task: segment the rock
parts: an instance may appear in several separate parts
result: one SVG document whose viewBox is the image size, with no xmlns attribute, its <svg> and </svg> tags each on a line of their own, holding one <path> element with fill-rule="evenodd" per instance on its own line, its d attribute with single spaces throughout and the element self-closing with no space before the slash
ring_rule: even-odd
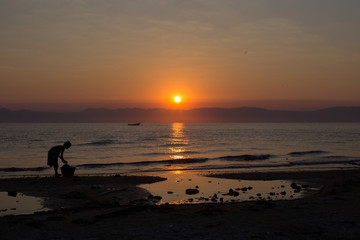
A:
<svg viewBox="0 0 360 240">
<path fill-rule="evenodd" d="M 275 195 L 275 192 L 270 192 L 270 195 L 273 196 Z"/>
<path fill-rule="evenodd" d="M 222 198 L 218 199 L 221 201 L 219 202 L 223 202 L 224 199 Z"/>
<path fill-rule="evenodd" d="M 225 195 L 234 196 L 239 196 L 239 192 L 232 190 L 234 189 L 229 189 L 229 192 Z"/>
<path fill-rule="evenodd" d="M 247 192 L 248 188 L 244 187 L 240 189 L 242 190 L 241 191 L 245 192 L 246 190 Z"/>
<path fill-rule="evenodd" d="M 257 193 L 256 195 L 260 197 L 261 195 L 261 193 Z"/>
<path fill-rule="evenodd" d="M 8 191 L 8 196 L 16 197 L 17 195 L 17 191 Z"/>
<path fill-rule="evenodd" d="M 300 190 L 301 188 L 302 187 L 296 184 L 297 183 L 293 183 L 289 186 L 292 186 L 290 187 L 296 190 Z"/>
<path fill-rule="evenodd" d="M 200 186 L 195 186 L 196 189 L 200 188 L 198 187 Z"/>
<path fill-rule="evenodd" d="M 147 198 L 149 199 L 153 199 L 154 197 L 154 196 L 150 194 Z"/>
<path fill-rule="evenodd" d="M 173 194 L 173 192 L 171 191 L 166 192 L 169 194 Z"/>
<path fill-rule="evenodd" d="M 251 190 L 254 188 L 252 187 L 251 186 L 246 189 Z"/>
<path fill-rule="evenodd" d="M 214 193 L 213 198 L 216 198 L 217 200 L 218 197 L 216 193 L 215 195 Z"/>
<path fill-rule="evenodd" d="M 281 195 L 285 196 L 286 195 L 286 191 L 282 191 L 281 194 Z"/>
<path fill-rule="evenodd" d="M 186 189 L 186 194 L 188 195 L 192 195 L 200 193 L 199 192 L 199 190 L 195 189 Z"/>
<path fill-rule="evenodd" d="M 159 201 L 163 198 L 161 196 L 154 196 L 154 199 Z"/>
</svg>

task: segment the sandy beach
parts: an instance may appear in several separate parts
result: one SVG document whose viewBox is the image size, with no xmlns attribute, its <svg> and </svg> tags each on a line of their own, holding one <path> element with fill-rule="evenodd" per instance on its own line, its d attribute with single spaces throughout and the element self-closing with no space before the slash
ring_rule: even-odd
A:
<svg viewBox="0 0 360 240">
<path fill-rule="evenodd" d="M 165 179 L 149 176 L 102 176 L 63 178 L 40 177 L 4 179 L 0 179 L 0 191 L 24 194 L 44 198 L 44 206 L 53 210 L 37 212 L 29 215 L 11 215 L 0 217 L 1 239 L 360 239 L 360 209 L 358 208 L 360 196 L 360 170 L 334 170 L 328 171 L 245 173 L 232 173 L 211 175 L 211 177 L 236 179 L 273 180 L 278 179 L 310 182 L 322 186 L 320 190 L 302 199 L 273 201 L 254 201 L 219 203 L 168 205 L 149 205 L 147 200 L 150 193 L 136 185 L 157 182 Z"/>
</svg>

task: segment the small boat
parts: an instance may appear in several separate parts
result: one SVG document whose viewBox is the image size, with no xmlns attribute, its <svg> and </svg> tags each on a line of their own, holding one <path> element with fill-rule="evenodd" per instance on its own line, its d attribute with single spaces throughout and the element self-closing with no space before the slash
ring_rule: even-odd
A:
<svg viewBox="0 0 360 240">
<path fill-rule="evenodd" d="M 141 124 L 139 123 L 130 123 L 127 125 L 132 126 L 139 126 Z"/>
</svg>

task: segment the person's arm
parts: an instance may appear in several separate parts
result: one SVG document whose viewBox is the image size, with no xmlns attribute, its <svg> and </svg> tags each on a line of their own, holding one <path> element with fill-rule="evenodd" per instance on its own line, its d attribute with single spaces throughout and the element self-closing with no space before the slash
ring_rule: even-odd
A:
<svg viewBox="0 0 360 240">
<path fill-rule="evenodd" d="M 63 163 L 67 164 L 68 162 L 65 160 L 64 159 L 63 155 L 65 148 L 63 148 L 61 152 L 59 157 Z"/>
</svg>

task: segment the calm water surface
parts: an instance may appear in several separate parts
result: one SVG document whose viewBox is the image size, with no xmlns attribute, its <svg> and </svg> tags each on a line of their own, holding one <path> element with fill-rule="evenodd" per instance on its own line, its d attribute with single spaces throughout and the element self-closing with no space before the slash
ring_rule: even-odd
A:
<svg viewBox="0 0 360 240">
<path fill-rule="evenodd" d="M 65 151 L 64 158 L 72 165 L 77 167 L 76 174 L 125 173 L 141 173 L 153 171 L 193 170 L 222 171 L 237 169 L 244 170 L 293 168 L 356 167 L 360 159 L 360 123 L 270 123 L 192 124 L 175 123 L 167 124 L 143 124 L 139 126 L 129 126 L 123 123 L 83 124 L 0 124 L 0 172 L 1 176 L 14 175 L 43 175 L 52 174 L 53 170 L 46 166 L 47 152 L 52 146 L 61 144 L 68 139 L 73 143 L 71 148 Z"/>
</svg>

